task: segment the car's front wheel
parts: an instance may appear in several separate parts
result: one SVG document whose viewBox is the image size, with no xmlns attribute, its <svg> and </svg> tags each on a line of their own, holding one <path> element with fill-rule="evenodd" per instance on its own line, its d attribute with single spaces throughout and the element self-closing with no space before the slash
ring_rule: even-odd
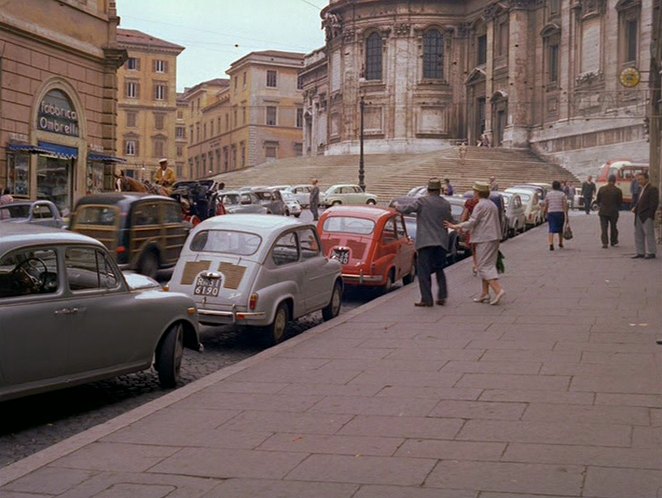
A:
<svg viewBox="0 0 662 498">
<path fill-rule="evenodd" d="M 275 314 L 273 322 L 265 328 L 265 340 L 271 345 L 279 344 L 285 340 L 287 326 L 290 319 L 289 306 L 284 302 L 279 304 Z"/>
<path fill-rule="evenodd" d="M 403 285 L 407 285 L 411 284 L 414 280 L 416 275 L 416 261 L 415 257 L 412 261 L 412 263 L 411 268 L 409 273 L 403 277 Z"/>
<path fill-rule="evenodd" d="M 170 327 L 159 344 L 155 353 L 155 369 L 157 369 L 160 385 L 165 388 L 174 388 L 178 382 L 183 354 L 183 329 L 181 324 L 177 324 Z"/>
<path fill-rule="evenodd" d="M 327 321 L 332 319 L 339 315 L 341 307 L 342 301 L 342 286 L 340 282 L 336 280 L 330 302 L 326 307 L 322 309 L 322 315 L 324 320 Z"/>
<path fill-rule="evenodd" d="M 376 201 L 374 199 L 370 199 L 368 200 L 367 200 L 366 204 L 369 205 L 376 205 Z"/>
<path fill-rule="evenodd" d="M 331 204 L 331 206 L 336 206 L 341 205 L 341 201 L 333 201 Z"/>
<path fill-rule="evenodd" d="M 159 267 L 159 263 L 157 255 L 153 252 L 149 251 L 142 256 L 139 261 L 138 268 L 138 272 L 151 278 L 156 278 Z"/>
</svg>

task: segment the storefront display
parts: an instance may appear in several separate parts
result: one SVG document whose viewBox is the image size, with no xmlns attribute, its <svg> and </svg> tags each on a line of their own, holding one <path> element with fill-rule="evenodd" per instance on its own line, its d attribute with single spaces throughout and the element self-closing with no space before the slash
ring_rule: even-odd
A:
<svg viewBox="0 0 662 498">
<path fill-rule="evenodd" d="M 29 173 L 30 155 L 22 153 L 8 155 L 8 176 L 7 187 L 12 195 L 19 197 L 29 197 L 30 193 L 30 177 Z"/>
<path fill-rule="evenodd" d="M 37 164 L 37 198 L 50 200 L 57 206 L 64 217 L 68 216 L 72 208 L 73 192 L 73 175 L 74 161 L 70 159 L 62 159 L 55 157 L 39 156 Z"/>
</svg>

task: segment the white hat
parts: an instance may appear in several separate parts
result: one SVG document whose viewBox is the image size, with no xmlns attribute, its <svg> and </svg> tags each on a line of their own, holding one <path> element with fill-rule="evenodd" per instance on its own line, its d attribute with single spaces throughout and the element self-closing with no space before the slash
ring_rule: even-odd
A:
<svg viewBox="0 0 662 498">
<path fill-rule="evenodd" d="M 168 161 L 168 159 L 166 158 L 162 158 L 158 161 L 159 163 L 160 164 L 161 164 Z"/>
</svg>

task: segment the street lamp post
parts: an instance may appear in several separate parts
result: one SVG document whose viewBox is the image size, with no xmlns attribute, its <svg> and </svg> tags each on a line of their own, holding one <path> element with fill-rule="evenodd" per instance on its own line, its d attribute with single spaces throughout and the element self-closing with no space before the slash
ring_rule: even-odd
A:
<svg viewBox="0 0 662 498">
<path fill-rule="evenodd" d="M 359 167 L 359 172 L 358 176 L 359 182 L 359 187 L 365 192 L 366 188 L 365 181 L 364 158 L 364 110 L 365 104 L 364 97 L 363 94 L 360 98 L 360 144 Z"/>
</svg>

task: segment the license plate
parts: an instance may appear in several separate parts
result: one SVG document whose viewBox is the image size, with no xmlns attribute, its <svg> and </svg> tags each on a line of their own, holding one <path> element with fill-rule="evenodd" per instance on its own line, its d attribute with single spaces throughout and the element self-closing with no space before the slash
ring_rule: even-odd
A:
<svg viewBox="0 0 662 498">
<path fill-rule="evenodd" d="M 332 255 L 332 259 L 336 259 L 337 260 L 342 264 L 344 265 L 349 263 L 349 250 L 343 249 L 335 249 Z"/>
<path fill-rule="evenodd" d="M 194 295 L 217 297 L 219 294 L 221 286 L 221 278 L 215 278 L 211 279 L 203 276 L 198 276 L 195 283 L 194 290 Z"/>
</svg>

